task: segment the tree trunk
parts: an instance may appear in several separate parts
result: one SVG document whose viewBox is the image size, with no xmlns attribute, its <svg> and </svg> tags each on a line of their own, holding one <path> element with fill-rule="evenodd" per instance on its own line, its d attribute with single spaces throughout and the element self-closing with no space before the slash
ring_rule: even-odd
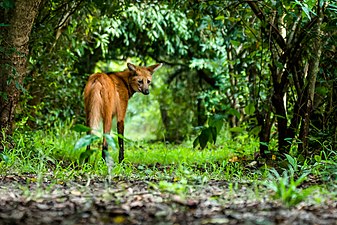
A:
<svg viewBox="0 0 337 225">
<path fill-rule="evenodd" d="M 277 121 L 279 153 L 284 154 L 290 150 L 291 142 L 298 134 L 301 142 L 298 149 L 308 151 L 308 141 L 310 118 L 313 108 L 313 103 L 316 79 L 319 68 L 320 57 L 322 50 L 322 44 L 319 36 L 321 31 L 320 30 L 324 16 L 324 9 L 329 3 L 321 0 L 316 3 L 317 12 L 316 16 L 304 24 L 302 20 L 303 9 L 299 7 L 293 12 L 297 14 L 297 19 L 292 21 L 288 19 L 288 25 L 284 21 L 284 14 L 280 13 L 275 10 L 274 18 L 271 20 L 269 14 L 259 7 L 259 1 L 248 1 L 247 3 L 255 14 L 262 22 L 261 32 L 266 39 L 270 44 L 269 48 L 272 54 L 272 64 L 270 68 L 273 84 L 272 102 L 275 112 L 275 117 Z M 294 87 L 298 94 L 292 100 L 292 104 L 287 109 L 287 101 L 283 99 L 287 93 L 293 89 Z M 308 58 L 302 56 L 308 54 L 312 48 L 315 56 L 309 56 L 309 63 L 308 76 L 305 76 L 307 68 L 303 67 L 303 62 Z M 290 126 L 288 125 L 287 114 L 292 117 Z M 276 8 L 279 8 L 281 3 L 276 0 Z M 284 27 L 288 28 L 286 33 L 282 32 Z M 314 39 L 310 35 L 314 33 Z M 307 44 L 308 40 L 311 44 Z"/>
<path fill-rule="evenodd" d="M 270 136 L 271 130 L 272 125 L 274 121 L 273 120 L 271 117 L 271 109 L 267 109 L 269 110 L 263 110 L 264 113 L 262 113 L 257 110 L 257 116 L 258 125 L 262 127 L 261 128 L 259 135 L 259 139 L 260 143 L 259 148 L 260 156 L 265 157 L 266 157 L 266 152 L 269 151 Z"/>
<path fill-rule="evenodd" d="M 301 142 L 299 146 L 299 150 L 303 152 L 306 156 L 308 153 L 308 139 L 309 133 L 310 117 L 312 113 L 313 107 L 316 80 L 319 70 L 319 66 L 322 50 L 322 45 L 320 35 L 321 31 L 321 27 L 324 16 L 322 8 L 321 10 L 320 1 L 318 4 L 318 11 L 317 15 L 319 16 L 317 23 L 316 22 L 314 32 L 316 38 L 313 38 L 312 45 L 313 53 L 310 58 L 309 63 L 309 68 L 308 72 L 306 93 L 307 93 L 305 105 L 305 112 L 302 118 L 300 137 Z"/>
<path fill-rule="evenodd" d="M 288 73 L 279 71 L 275 65 L 271 66 L 270 65 L 272 75 L 273 85 L 272 104 L 275 110 L 275 116 L 277 121 L 278 139 L 278 148 L 279 153 L 284 155 L 284 154 L 288 153 L 289 142 L 287 142 L 287 138 L 289 138 L 288 134 L 287 119 L 287 114 L 286 103 L 284 99 L 286 92 L 286 87 L 288 84 Z"/>
<path fill-rule="evenodd" d="M 42 0 L 17 0 L 13 2 L 13 6 L 9 9 L 0 8 L 0 13 L 1 19 L 9 26 L 2 27 L 0 36 L 4 44 L 4 49 L 0 53 L 1 56 L 0 61 L 1 68 L 0 81 L 0 130 L 4 129 L 7 134 L 11 134 L 13 130 L 15 109 L 19 101 L 20 93 L 24 90 L 23 85 L 23 81 L 26 74 L 26 67 L 29 50 L 28 49 L 30 34 Z"/>
</svg>

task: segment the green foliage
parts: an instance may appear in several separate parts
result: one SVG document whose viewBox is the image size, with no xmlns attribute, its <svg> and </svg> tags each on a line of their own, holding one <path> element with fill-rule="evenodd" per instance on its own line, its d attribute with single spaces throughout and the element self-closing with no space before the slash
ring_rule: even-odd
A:
<svg viewBox="0 0 337 225">
<path fill-rule="evenodd" d="M 25 114 L 39 126 L 49 126 L 59 119 L 71 118 L 76 115 L 79 123 L 83 122 L 83 118 L 77 116 L 84 114 L 83 109 L 82 90 L 88 75 L 96 70 L 95 66 L 102 60 L 107 61 L 112 60 L 116 61 L 131 57 L 144 63 L 148 61 L 150 56 L 156 59 L 167 55 L 176 57 L 178 55 L 183 56 L 187 54 L 187 42 L 191 37 L 191 33 L 188 28 L 192 24 L 192 20 L 186 18 L 183 12 L 170 8 L 164 4 L 117 4 L 117 7 L 113 2 L 108 7 L 112 9 L 108 14 L 104 14 L 106 9 L 104 5 L 87 2 L 74 11 L 69 23 L 56 40 L 53 31 L 58 25 L 59 17 L 62 17 L 62 10 L 66 16 L 67 10 L 61 2 L 57 1 L 52 5 L 46 5 L 39 17 L 31 40 L 33 47 L 30 60 L 31 74 L 26 81 L 30 88 L 33 97 L 25 96 L 27 106 L 21 116 Z M 116 67 L 103 66 L 96 71 L 116 71 Z M 120 63 L 121 70 L 125 70 L 125 63 Z"/>
<path fill-rule="evenodd" d="M 81 124 L 76 124 L 70 129 L 77 132 L 87 132 L 91 130 L 92 129 L 88 127 Z"/>
<path fill-rule="evenodd" d="M 84 123 L 82 91 L 89 74 L 94 72 L 124 70 L 127 58 L 143 65 L 159 61 L 166 62 L 166 69 L 155 76 L 152 94 L 147 98 L 139 98 L 129 104 L 128 122 L 126 132 L 133 132 L 132 137 L 163 140 L 172 142 L 185 140 L 198 134 L 194 146 L 206 147 L 208 143 L 215 143 L 220 132 L 212 126 L 206 126 L 199 130 L 192 128 L 202 126 L 210 115 L 221 114 L 228 123 L 233 137 L 248 135 L 259 137 L 276 130 L 275 121 L 281 117 L 274 115 L 276 106 L 272 104 L 274 91 L 273 71 L 287 71 L 286 99 L 286 119 L 295 121 L 298 113 L 294 112 L 299 94 L 295 94 L 298 88 L 296 85 L 307 82 L 297 81 L 293 71 L 281 61 L 273 60 L 281 52 L 272 36 L 263 34 L 268 23 L 259 20 L 249 6 L 250 2 L 235 4 L 231 1 L 214 1 L 191 4 L 187 1 L 179 3 L 179 8 L 175 3 L 164 1 L 159 3 L 124 1 L 76 1 L 71 3 L 60 0 L 53 0 L 43 5 L 37 19 L 30 39 L 29 74 L 25 79 L 25 88 L 29 91 L 21 96 L 21 105 L 17 110 L 16 120 L 24 125 L 24 121 L 32 127 L 46 129 L 59 120 L 76 119 L 76 123 Z M 336 80 L 334 75 L 337 67 L 333 59 L 336 54 L 336 32 L 336 4 L 328 1 L 321 34 L 324 41 L 321 68 L 318 74 L 312 120 L 311 134 L 321 140 L 328 140 L 335 143 L 335 119 L 337 114 L 334 105 Z M 285 61 L 297 60 L 298 68 L 303 78 L 306 65 L 315 53 L 310 46 L 317 35 L 310 28 L 311 22 L 315 22 L 317 7 L 316 1 L 305 1 L 279 2 L 267 1 L 263 3 L 254 1 L 260 8 L 265 18 L 272 18 L 275 11 L 280 20 L 275 25 L 288 42 L 303 37 L 303 43 L 296 54 L 300 55 Z M 268 142 L 277 137 L 277 133 L 260 142 L 263 146 L 269 146 Z M 294 33 L 295 37 L 289 36 L 298 23 L 296 31 L 309 30 L 301 35 Z M 1 7 L 9 8 L 13 1 L 9 0 L 1 2 Z M 312 149 L 321 150 L 320 146 L 310 140 Z M 294 129 L 293 139 L 299 136 L 299 129 Z M 142 135 L 136 134 L 142 128 Z M 292 142 L 295 146 L 300 142 Z M 6 97 L 6 92 L 0 95 Z M 269 120 L 270 126 L 265 125 Z"/>
<path fill-rule="evenodd" d="M 9 162 L 9 158 L 6 154 L 0 153 L 0 157 L 1 161 L 5 161 L 3 162 L 7 163 Z"/>
<path fill-rule="evenodd" d="M 209 180 L 220 180 L 228 184 L 231 197 L 240 191 L 240 182 L 248 183 L 255 195 L 254 199 L 272 197 L 289 208 L 310 200 L 309 196 L 321 191 L 315 184 L 321 184 L 320 188 L 329 190 L 327 199 L 335 196 L 337 172 L 336 143 L 336 122 L 337 117 L 336 98 L 336 34 L 337 8 L 335 2 L 320 1 L 328 4 L 324 12 L 324 18 L 320 33 L 313 32 L 311 25 L 316 22 L 317 1 L 248 1 L 239 3 L 232 1 L 215 1 L 181 2 L 161 1 L 156 3 L 137 1 L 74 1 L 50 0 L 43 5 L 31 36 L 28 72 L 24 87 L 16 86 L 25 93 L 21 97 L 21 106 L 17 108 L 17 122 L 13 137 L 3 136 L 1 143 L 5 148 L 0 154 L 0 174 L 20 174 L 33 173 L 38 175 L 38 180 L 29 180 L 42 185 L 45 177 L 56 183 L 70 180 L 100 178 L 150 181 L 151 187 L 170 194 L 184 196 L 189 195 L 189 184 L 207 185 Z M 162 142 L 126 142 L 125 161 L 121 164 L 114 164 L 118 157 L 116 149 L 116 135 L 82 135 L 90 130 L 81 124 L 84 120 L 82 92 L 88 75 L 94 72 L 124 70 L 126 59 L 144 65 L 156 62 L 166 62 L 165 68 L 154 76 L 151 95 L 146 97 L 139 95 L 130 100 L 126 122 L 126 136 L 135 139 L 156 139 Z M 299 85 L 308 85 L 305 79 L 310 71 L 309 62 L 317 57 L 311 43 L 322 38 L 322 54 L 317 79 L 309 141 L 313 157 L 285 155 L 286 161 L 271 163 L 277 168 L 286 165 L 284 169 L 268 169 L 269 163 L 255 158 L 259 145 L 269 147 L 268 151 L 277 151 L 277 129 L 281 127 L 278 118 L 286 119 L 286 126 L 296 120 L 296 106 L 306 106 L 298 103 L 299 95 L 306 92 L 299 89 Z M 300 154 L 296 147 L 304 142 L 296 140 L 301 136 L 299 127 L 292 127 L 293 136 L 283 139 L 295 149 L 293 153 Z M 101 158 L 101 142 L 104 136 L 114 151 L 107 152 L 108 158 L 105 163 Z M 274 38 L 274 31 L 287 42 L 298 40 L 285 50 L 280 48 Z M 248 4 L 257 4 L 266 19 L 274 18 L 272 22 L 260 21 Z M 284 99 L 285 116 L 277 115 L 274 100 Z M 273 96 L 277 88 L 273 85 L 281 82 L 284 77 L 286 81 L 283 96 Z M 15 1 L 8 0 L 0 2 L 0 7 L 9 9 Z M 289 51 L 294 51 L 289 58 L 275 59 Z M 285 73 L 273 80 L 275 73 L 281 71 Z M 270 136 L 265 140 L 256 140 L 265 134 Z M 90 144 L 93 150 L 87 151 L 83 148 Z M 27 128 L 26 123 L 37 129 L 33 131 Z M 181 141 L 182 145 L 174 145 L 173 141 Z M 7 93 L 0 93 L 1 97 L 8 98 Z M 0 24 L 3 29 L 9 24 Z M 0 53 L 5 51 L 0 46 Z M 196 137 L 192 144 L 191 137 Z M 202 150 L 194 150 L 199 146 Z"/>
<path fill-rule="evenodd" d="M 152 183 L 151 186 L 152 186 L 161 190 L 161 191 L 165 191 L 174 194 L 182 195 L 186 196 L 188 189 L 187 180 L 183 180 L 176 183 L 169 182 L 165 181 L 160 181 L 158 185 Z"/>
<path fill-rule="evenodd" d="M 305 181 L 307 174 L 303 174 L 299 177 L 295 179 L 293 173 L 292 175 L 291 171 L 289 175 L 287 171 L 284 171 L 281 176 L 275 169 L 272 169 L 271 172 L 272 174 L 270 179 L 272 179 L 275 181 L 270 181 L 265 183 L 266 186 L 273 191 L 274 191 L 274 198 L 280 200 L 288 207 L 296 206 L 298 204 L 303 201 L 311 194 L 313 190 L 312 188 L 301 189 L 297 188 Z"/>
<path fill-rule="evenodd" d="M 4 1 L 0 2 L 0 7 L 6 9 L 10 9 L 15 7 L 15 2 L 12 0 L 2 0 Z"/>
<path fill-rule="evenodd" d="M 201 128 L 202 130 L 199 136 L 194 140 L 193 145 L 194 148 L 200 145 L 200 148 L 203 149 L 206 147 L 207 143 L 209 143 L 213 142 L 214 145 L 216 142 L 217 137 L 222 128 L 224 121 L 223 116 L 221 115 L 216 114 L 216 115 L 211 116 L 208 121 L 208 126 L 205 126 Z"/>
<path fill-rule="evenodd" d="M 98 139 L 99 140 L 103 138 L 93 134 L 87 134 L 79 139 L 76 143 L 74 147 L 75 151 L 82 148 L 95 143 Z M 82 163 L 88 160 L 96 151 L 94 150 L 87 150 L 83 152 L 82 152 L 78 160 Z M 102 135 L 106 140 L 109 146 L 111 146 L 113 150 L 117 149 L 115 140 L 114 139 L 110 134 L 104 134 Z M 91 130 L 90 128 L 83 125 L 77 124 L 71 128 L 75 131 L 80 133 L 82 132 Z M 109 154 L 107 151 L 106 154 Z M 107 156 L 110 157 L 109 155 Z"/>
<path fill-rule="evenodd" d="M 89 134 L 90 135 L 86 135 L 78 140 L 75 145 L 74 149 L 76 150 L 91 144 L 95 141 L 99 139 L 99 137 L 95 135 Z"/>
<path fill-rule="evenodd" d="M 185 143 L 180 146 L 162 143 L 156 143 L 152 144 L 140 142 L 131 142 L 129 141 L 125 143 L 125 159 L 123 164 L 109 165 L 102 160 L 100 140 L 93 136 L 88 139 L 82 136 L 80 132 L 76 132 L 70 129 L 75 126 L 71 123 L 57 123 L 53 128 L 43 131 L 24 131 L 18 130 L 14 133 L 15 149 L 6 148 L 2 153 L 5 157 L 0 162 L 0 169 L 1 173 L 34 173 L 48 176 L 51 168 L 56 179 L 71 179 L 75 176 L 81 176 L 81 174 L 95 175 L 102 176 L 111 175 L 112 178 L 121 176 L 130 179 L 130 175 L 135 179 L 162 179 L 170 181 L 173 177 L 176 181 L 181 181 L 185 179 L 195 182 L 202 183 L 209 179 L 240 179 L 244 176 L 249 176 L 244 172 L 244 166 L 237 163 L 230 163 L 228 160 L 235 154 L 239 154 L 236 150 L 246 148 L 245 154 L 252 155 L 256 148 L 257 144 L 255 140 L 247 139 L 242 142 L 234 141 L 229 139 L 223 140 L 222 148 L 205 151 L 196 151 L 190 147 L 191 143 Z M 79 149 L 74 149 L 74 146 L 82 147 L 90 143 L 92 146 L 89 163 L 82 163 L 79 159 L 82 154 L 87 154 L 85 150 Z M 118 152 L 109 150 L 113 162 L 118 160 Z M 3 143 L 7 141 L 6 137 L 2 142 Z M 109 146 L 114 146 L 110 142 Z M 92 143 L 89 141 L 96 140 Z M 247 143 L 251 144 L 249 147 Z"/>
<path fill-rule="evenodd" d="M 318 177 L 325 182 L 332 182 L 336 181 L 337 177 L 337 172 L 336 167 L 337 169 L 336 153 L 330 148 L 326 148 L 322 151 L 321 151 L 320 155 L 315 155 L 313 158 L 312 163 L 310 166 L 311 170 L 314 175 Z"/>
<path fill-rule="evenodd" d="M 296 158 L 291 157 L 290 155 L 286 155 L 287 160 L 288 164 L 288 169 L 284 169 L 282 175 L 275 169 L 273 167 L 270 171 L 270 181 L 265 181 L 265 185 L 274 192 L 274 198 L 280 200 L 288 207 L 295 206 L 306 199 L 314 190 L 314 186 L 309 188 L 299 188 L 307 178 L 309 174 L 308 172 L 304 172 L 299 176 L 296 175 L 300 173 Z"/>
<path fill-rule="evenodd" d="M 73 150 L 77 140 L 81 139 L 81 133 L 71 130 L 73 123 L 60 123 L 50 130 L 30 132 L 17 130 L 14 134 L 15 148 L 11 150 L 6 148 L 2 154 L 6 156 L 6 160 L 0 160 L 0 174 L 37 174 L 37 180 L 29 180 L 41 185 L 45 179 L 54 181 L 48 185 L 64 183 L 70 180 L 85 179 L 90 180 L 99 178 L 111 180 L 116 179 L 149 180 L 151 188 L 179 196 L 183 198 L 189 194 L 191 184 L 207 185 L 209 180 L 220 180 L 228 184 L 231 191 L 230 195 L 234 195 L 242 190 L 239 187 L 241 182 L 254 184 L 250 191 L 255 199 L 259 197 L 269 198 L 269 190 L 273 191 L 272 197 L 282 201 L 288 207 L 294 206 L 303 201 L 307 201 L 309 195 L 319 190 L 309 182 L 305 183 L 309 169 L 315 174 L 326 174 L 334 170 L 323 160 L 316 156 L 317 164 L 309 165 L 300 165 L 299 160 L 287 155 L 287 169 L 281 174 L 274 169 L 268 171 L 265 167 L 248 169 L 246 162 L 238 160 L 233 162 L 233 156 L 252 158 L 258 145 L 257 141 L 246 136 L 239 136 L 234 140 L 222 137 L 219 141 L 220 147 L 203 151 L 196 151 L 190 147 L 190 142 L 179 145 L 174 145 L 162 143 L 127 142 L 125 160 L 123 164 L 109 164 L 101 159 L 100 151 L 95 151 L 96 144 L 92 142 L 94 152 L 89 163 L 79 163 L 79 158 L 83 151 Z M 117 160 L 118 155 L 117 151 L 110 151 L 111 158 Z M 319 197 L 324 202 L 323 192 L 318 192 L 314 200 Z M 335 184 L 336 179 L 330 179 L 331 184 Z M 263 189 L 262 183 L 267 189 Z M 313 186 L 308 188 L 303 186 Z"/>
</svg>

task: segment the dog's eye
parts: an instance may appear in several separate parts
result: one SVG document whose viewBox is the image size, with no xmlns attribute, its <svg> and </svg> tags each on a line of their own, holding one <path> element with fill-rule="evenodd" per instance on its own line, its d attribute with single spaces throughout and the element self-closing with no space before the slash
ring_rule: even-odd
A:
<svg viewBox="0 0 337 225">
<path fill-rule="evenodd" d="M 147 80 L 147 83 L 150 84 L 152 82 L 149 80 Z"/>
<path fill-rule="evenodd" d="M 138 80 L 139 85 L 140 84 L 143 84 L 143 80 Z"/>
</svg>

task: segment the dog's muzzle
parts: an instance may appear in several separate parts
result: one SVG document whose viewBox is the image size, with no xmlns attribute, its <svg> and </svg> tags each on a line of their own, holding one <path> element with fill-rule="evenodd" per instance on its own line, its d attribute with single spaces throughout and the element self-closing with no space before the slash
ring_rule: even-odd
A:
<svg viewBox="0 0 337 225">
<path fill-rule="evenodd" d="M 147 89 L 143 91 L 144 96 L 145 95 L 148 95 L 149 94 L 149 90 Z"/>
</svg>

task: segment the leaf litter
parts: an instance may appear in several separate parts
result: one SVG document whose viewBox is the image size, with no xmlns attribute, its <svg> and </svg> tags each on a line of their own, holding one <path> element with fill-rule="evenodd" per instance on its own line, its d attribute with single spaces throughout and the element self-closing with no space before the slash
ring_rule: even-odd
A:
<svg viewBox="0 0 337 225">
<path fill-rule="evenodd" d="M 278 202 L 269 198 L 267 194 L 258 196 L 252 194 L 250 184 L 242 182 L 237 185 L 236 189 L 230 188 L 229 182 L 212 180 L 202 184 L 188 184 L 188 188 L 181 192 L 177 192 L 168 188 L 161 188 L 159 182 L 139 180 L 134 181 L 120 180 L 107 181 L 99 178 L 88 180 L 81 180 L 65 182 L 56 182 L 51 179 L 44 179 L 40 183 L 36 175 L 12 175 L 0 176 L 0 224 L 8 225 L 23 224 L 74 225 L 97 224 L 202 224 L 307 224 L 337 224 L 337 203 L 331 200 L 320 205 L 314 204 L 302 203 L 295 207 L 287 208 Z"/>
</svg>

